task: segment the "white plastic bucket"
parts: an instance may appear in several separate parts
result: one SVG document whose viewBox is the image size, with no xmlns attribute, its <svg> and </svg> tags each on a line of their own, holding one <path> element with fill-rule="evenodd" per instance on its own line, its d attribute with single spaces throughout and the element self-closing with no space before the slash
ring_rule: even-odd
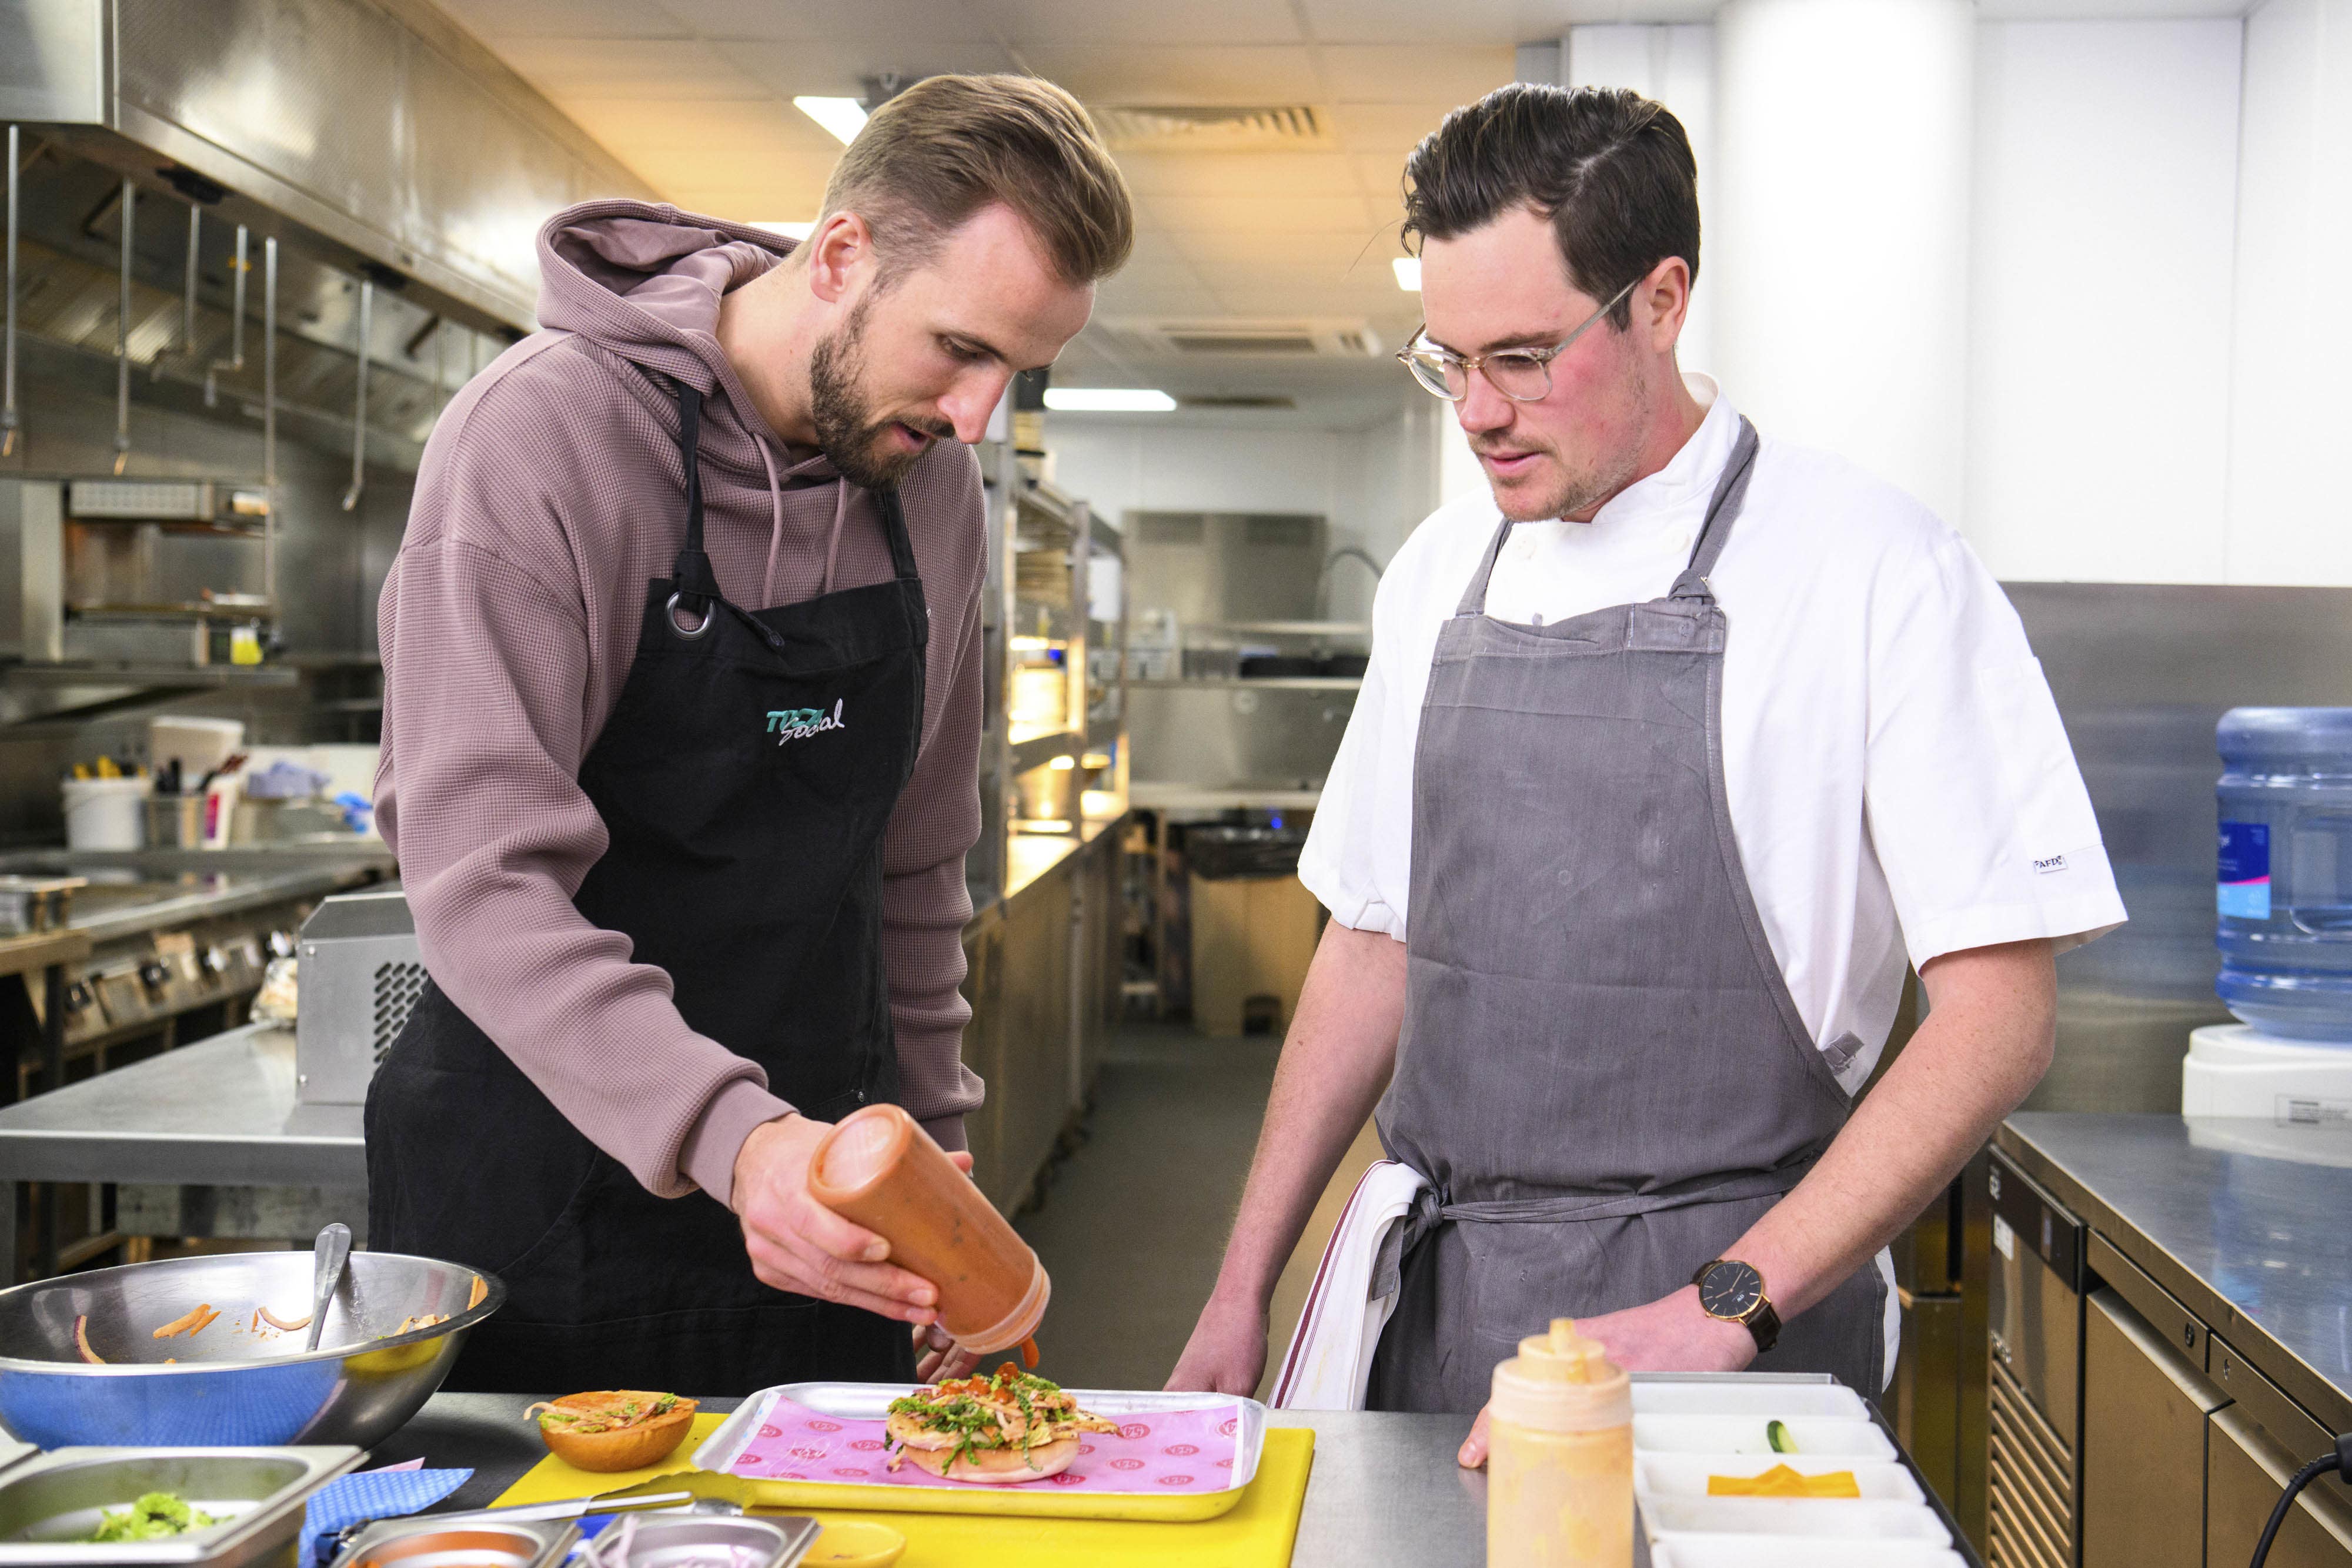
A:
<svg viewBox="0 0 2352 1568">
<path fill-rule="evenodd" d="M 145 847 L 145 803 L 152 791 L 152 779 L 141 778 L 68 779 L 61 785 L 68 848 L 77 850 L 132 850 Z"/>
</svg>

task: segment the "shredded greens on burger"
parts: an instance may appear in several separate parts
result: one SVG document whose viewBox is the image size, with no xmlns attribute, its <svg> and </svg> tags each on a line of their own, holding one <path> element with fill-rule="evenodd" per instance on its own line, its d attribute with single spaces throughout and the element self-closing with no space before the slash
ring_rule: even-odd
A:
<svg viewBox="0 0 2352 1568">
<path fill-rule="evenodd" d="M 894 1441 L 889 1468 L 897 1469 L 909 1443 L 908 1429 L 931 1439 L 917 1445 L 930 1449 L 951 1448 L 948 1468 L 978 1453 L 1016 1449 L 1032 1469 L 1040 1468 L 1028 1457 L 1031 1450 L 1083 1431 L 1115 1432 L 1115 1424 L 1080 1410 L 1072 1396 L 1051 1381 L 1022 1371 L 1008 1360 L 992 1376 L 974 1376 L 949 1381 L 892 1401 L 887 1408 Z"/>
</svg>

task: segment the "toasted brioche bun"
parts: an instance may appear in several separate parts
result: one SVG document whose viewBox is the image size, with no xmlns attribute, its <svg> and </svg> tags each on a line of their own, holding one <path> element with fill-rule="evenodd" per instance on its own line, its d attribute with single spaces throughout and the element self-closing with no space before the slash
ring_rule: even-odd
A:
<svg viewBox="0 0 2352 1568">
<path fill-rule="evenodd" d="M 595 1472 L 618 1472 L 644 1468 L 664 1460 L 679 1446 L 689 1431 L 697 1407 L 696 1401 L 680 1398 L 669 1412 L 639 1424 L 604 1432 L 583 1433 L 540 1424 L 541 1436 L 551 1452 L 576 1469 Z M 567 1396 L 553 1402 L 557 1406 L 593 1409 L 633 1396 L 647 1402 L 659 1396 L 634 1391 L 606 1391 Z"/>
<path fill-rule="evenodd" d="M 1075 1435 L 1023 1450 L 1007 1448 L 972 1450 L 955 1458 L 953 1447 L 929 1448 L 908 1445 L 903 1451 L 906 1458 L 929 1473 L 950 1480 L 994 1485 L 1017 1484 L 1045 1479 L 1066 1470 L 1077 1456 L 1079 1443 Z"/>
</svg>

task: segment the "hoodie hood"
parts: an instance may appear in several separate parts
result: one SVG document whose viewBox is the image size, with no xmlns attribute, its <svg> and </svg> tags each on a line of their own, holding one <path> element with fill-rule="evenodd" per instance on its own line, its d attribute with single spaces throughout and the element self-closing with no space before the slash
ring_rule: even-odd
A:
<svg viewBox="0 0 2352 1568">
<path fill-rule="evenodd" d="M 787 486 L 831 483 L 836 489 L 824 586 L 830 591 L 850 488 L 827 458 L 812 449 L 795 453 L 765 423 L 724 353 L 716 335 L 723 296 L 766 273 L 791 253 L 797 242 L 752 226 L 683 212 L 668 205 L 605 198 L 560 211 L 542 227 L 537 243 L 542 279 L 537 312 L 543 328 L 572 334 L 625 361 L 703 392 L 706 400 L 699 450 L 705 461 L 764 477 L 772 501 L 771 587 L 785 532 L 782 491 Z"/>
</svg>

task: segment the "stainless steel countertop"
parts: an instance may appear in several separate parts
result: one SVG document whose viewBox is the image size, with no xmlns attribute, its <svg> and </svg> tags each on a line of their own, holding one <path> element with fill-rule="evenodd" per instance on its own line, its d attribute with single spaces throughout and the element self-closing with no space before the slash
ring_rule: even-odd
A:
<svg viewBox="0 0 2352 1568">
<path fill-rule="evenodd" d="M 300 1106 L 296 1103 L 293 1032 L 262 1022 L 241 1028 L 0 1109 L 0 1180 L 142 1182 L 181 1185 L 357 1186 L 365 1183 L 361 1106 Z"/>
<path fill-rule="evenodd" d="M 1369 1564 L 1412 1563 L 1419 1568 L 1479 1568 L 1486 1563 L 1485 1473 L 1461 1471 L 1454 1456 L 1471 1422 L 1469 1416 L 1276 1411 L 1271 1425 L 1312 1427 L 1318 1437 L 1291 1568 L 1363 1568 Z M 443 1393 L 435 1396 L 416 1418 L 373 1451 L 373 1462 L 385 1465 L 421 1457 L 430 1465 L 471 1467 L 477 1473 L 443 1508 L 486 1507 L 543 1454 L 522 1414 L 532 1396 Z M 732 1410 L 738 1400 L 705 1400 L 705 1410 Z"/>
<path fill-rule="evenodd" d="M 1312 1428 L 1317 1439 L 1290 1568 L 1349 1568 L 1409 1563 L 1418 1568 L 1484 1568 L 1487 1564 L 1486 1530 L 1486 1472 L 1463 1470 L 1454 1456 L 1472 1422 L 1469 1416 L 1273 1410 L 1271 1427 Z M 488 1505 L 544 1454 L 521 1414 L 534 1395 L 443 1394 L 436 1396 L 415 1420 L 373 1450 L 373 1463 L 393 1464 L 418 1458 L 436 1467 L 471 1467 L 476 1475 L 441 1508 L 477 1508 Z M 1634 1568 L 1647 1568 L 1648 1551 L 1637 1529 Z M 732 1411 L 740 1400 L 704 1399 L 706 1411 Z M 1955 1531 L 1955 1548 L 1970 1565 L 1979 1560 Z"/>
<path fill-rule="evenodd" d="M 1996 1134 L 1999 1146 L 2331 1431 L 2352 1429 L 2352 1126 L 2277 1125 L 2261 1119 L 2020 1112 Z"/>
<path fill-rule="evenodd" d="M 88 877 L 93 885 L 79 894 L 68 927 L 98 944 L 289 900 L 325 894 L 383 876 L 394 867 L 394 856 L 379 841 L 343 845 L 213 851 L 79 852 L 63 849 L 13 852 L 0 856 L 0 873 L 53 872 Z M 156 895 L 110 907 L 90 907 L 105 902 L 107 886 L 130 879 L 159 887 Z"/>
</svg>

